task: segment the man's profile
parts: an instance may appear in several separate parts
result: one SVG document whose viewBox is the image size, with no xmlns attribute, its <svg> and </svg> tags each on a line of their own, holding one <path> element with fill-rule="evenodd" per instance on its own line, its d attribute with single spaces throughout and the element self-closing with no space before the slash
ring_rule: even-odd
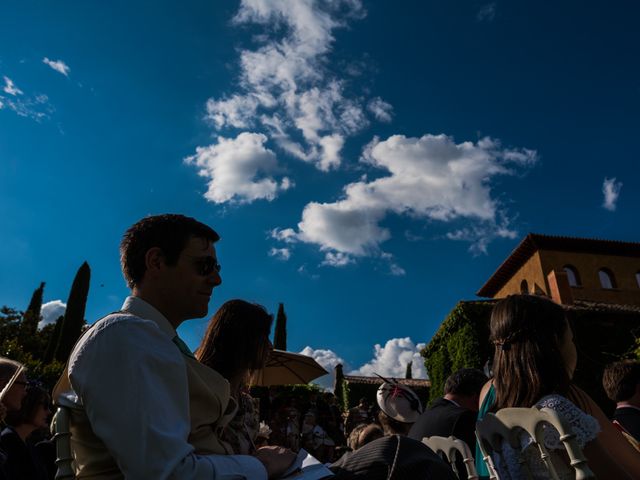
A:
<svg viewBox="0 0 640 480">
<path fill-rule="evenodd" d="M 199 363 L 176 333 L 176 329 L 184 320 L 206 316 L 213 289 L 221 284 L 220 269 L 214 244 L 220 239 L 214 230 L 192 218 L 181 215 L 167 214 L 143 218 L 127 230 L 120 245 L 121 268 L 131 292 L 120 310 L 97 321 L 79 340 L 71 353 L 67 367 L 54 391 L 58 403 L 70 408 L 72 443 L 77 478 L 178 479 L 205 479 L 228 478 L 265 479 L 283 472 L 293 458 L 290 454 L 274 450 L 260 451 L 257 457 L 233 455 L 219 438 L 219 432 L 234 414 L 235 406 L 229 399 L 229 384 L 218 373 Z"/>
</svg>

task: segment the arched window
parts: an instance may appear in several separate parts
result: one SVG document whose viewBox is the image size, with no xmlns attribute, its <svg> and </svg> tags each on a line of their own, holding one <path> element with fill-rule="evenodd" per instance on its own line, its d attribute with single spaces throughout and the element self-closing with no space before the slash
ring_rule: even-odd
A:
<svg viewBox="0 0 640 480">
<path fill-rule="evenodd" d="M 578 272 L 576 268 L 571 265 L 564 265 L 563 269 L 567 275 L 569 284 L 572 287 L 576 287 L 581 286 L 581 280 Z"/>
<path fill-rule="evenodd" d="M 520 290 L 521 294 L 529 294 L 529 290 L 528 283 L 526 280 L 522 280 L 521 284 L 520 285 Z"/>
<path fill-rule="evenodd" d="M 636 279 L 638 287 L 640 288 L 640 271 L 638 272 L 637 272 L 635 276 L 636 276 Z"/>
<path fill-rule="evenodd" d="M 604 268 L 600 269 L 598 273 L 601 286 L 605 289 L 613 289 L 617 288 L 617 287 L 613 273 L 608 269 Z"/>
</svg>

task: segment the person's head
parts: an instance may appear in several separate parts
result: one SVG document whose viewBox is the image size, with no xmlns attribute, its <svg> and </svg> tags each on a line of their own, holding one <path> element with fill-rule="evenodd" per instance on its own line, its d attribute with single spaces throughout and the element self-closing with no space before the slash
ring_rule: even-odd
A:
<svg viewBox="0 0 640 480">
<path fill-rule="evenodd" d="M 12 386 L 3 398 L 3 403 L 9 413 L 11 411 L 16 411 L 20 409 L 22 401 L 26 394 L 27 379 L 25 371 L 23 370 L 15 381 Z M 19 362 L 5 358 L 0 357 L 0 390 L 4 388 L 8 383 L 19 368 L 24 367 Z"/>
<path fill-rule="evenodd" d="M 364 397 L 359 398 L 358 407 L 365 409 L 366 409 L 369 407 L 367 399 Z"/>
<path fill-rule="evenodd" d="M 38 386 L 30 385 L 26 387 L 26 394 L 23 400 L 20 409 L 16 411 L 9 411 L 5 420 L 8 425 L 15 427 L 26 425 L 33 427 L 33 430 L 40 429 L 48 429 L 49 425 L 49 418 L 51 413 L 50 406 L 50 397 L 46 390 Z"/>
<path fill-rule="evenodd" d="M 490 338 L 495 347 L 493 367 L 494 377 L 493 381 L 496 392 L 495 409 L 507 407 L 530 407 L 544 395 L 554 392 L 563 394 L 568 391 L 577 360 L 572 331 L 561 306 L 543 297 L 530 295 L 512 295 L 498 302 L 493 308 L 490 325 Z"/>
<path fill-rule="evenodd" d="M 478 411 L 479 396 L 482 388 L 488 379 L 483 372 L 477 369 L 463 368 L 450 375 L 446 380 L 444 387 L 445 398 L 453 400 L 461 406 L 473 411 Z"/>
<path fill-rule="evenodd" d="M 271 344 L 268 338 L 273 318 L 264 307 L 241 300 L 231 300 L 224 303 L 214 315 L 210 321 L 203 339 L 195 354 L 200 362 L 214 369 L 230 381 L 235 380 L 246 382 L 250 373 L 263 367 L 271 350 Z"/>
<path fill-rule="evenodd" d="M 406 435 L 413 424 L 417 421 L 423 410 L 419 398 L 412 389 L 404 385 L 397 383 L 384 382 L 378 389 L 377 394 L 377 403 L 380 409 L 378 415 L 378 419 L 384 431 L 385 435 L 399 434 Z"/>
<path fill-rule="evenodd" d="M 219 236 L 214 230 L 192 218 L 176 214 L 164 214 L 142 218 L 126 231 L 120 245 L 121 268 L 128 285 L 134 293 L 161 305 L 154 304 L 174 325 L 190 318 L 199 318 L 206 315 L 209 301 L 213 288 L 221 283 L 214 243 L 219 240 Z"/>
<path fill-rule="evenodd" d="M 605 392 L 610 399 L 615 402 L 628 402 L 637 403 L 640 408 L 640 362 L 629 360 L 616 362 L 609 365 L 605 368 L 602 381 Z"/>
<path fill-rule="evenodd" d="M 356 425 L 349 435 L 347 442 L 348 447 L 353 451 L 357 450 L 366 444 L 384 436 L 384 432 L 380 426 L 374 423 L 368 424 L 361 423 L 361 424 Z"/>
</svg>

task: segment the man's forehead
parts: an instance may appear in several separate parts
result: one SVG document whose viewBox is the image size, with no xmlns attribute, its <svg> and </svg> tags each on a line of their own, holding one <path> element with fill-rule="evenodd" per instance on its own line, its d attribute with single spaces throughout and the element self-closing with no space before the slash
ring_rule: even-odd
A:
<svg viewBox="0 0 640 480">
<path fill-rule="evenodd" d="M 191 236 L 187 242 L 184 251 L 191 254 L 216 256 L 215 249 L 212 241 L 204 237 Z"/>
</svg>

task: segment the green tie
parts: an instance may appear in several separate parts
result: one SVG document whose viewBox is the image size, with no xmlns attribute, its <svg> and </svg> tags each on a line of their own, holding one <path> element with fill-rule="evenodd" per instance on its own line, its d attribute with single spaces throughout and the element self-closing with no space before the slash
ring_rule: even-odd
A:
<svg viewBox="0 0 640 480">
<path fill-rule="evenodd" d="M 188 347 L 185 342 L 176 335 L 172 340 L 178 347 L 181 352 L 185 355 L 191 358 L 195 359 L 195 357 Z"/>
</svg>

